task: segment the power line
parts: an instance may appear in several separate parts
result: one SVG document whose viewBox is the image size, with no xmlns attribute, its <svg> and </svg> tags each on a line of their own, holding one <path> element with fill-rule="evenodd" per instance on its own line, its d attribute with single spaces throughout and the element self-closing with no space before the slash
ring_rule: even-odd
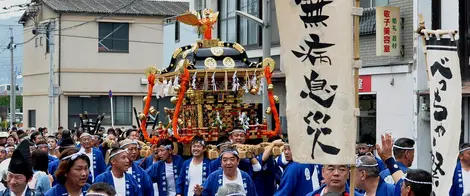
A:
<svg viewBox="0 0 470 196">
<path fill-rule="evenodd" d="M 64 28 L 57 29 L 56 31 L 62 31 L 78 27 L 89 23 L 96 22 L 96 21 L 104 18 L 107 17 L 111 16 L 122 10 L 126 8 L 138 0 L 134 0 L 132 1 L 120 8 L 107 15 L 96 18 L 93 20 L 87 21 L 79 24 Z"/>
<path fill-rule="evenodd" d="M 137 43 L 157 44 L 163 44 L 163 42 L 153 42 L 149 41 L 133 40 L 127 39 L 111 38 L 107 38 L 104 40 L 121 41 L 125 41 Z M 80 38 L 87 39 L 95 39 L 99 40 L 102 38 L 96 37 L 83 36 L 73 35 L 65 35 L 63 34 L 59 36 L 68 37 Z M 59 34 L 54 34 L 57 35 Z"/>
</svg>

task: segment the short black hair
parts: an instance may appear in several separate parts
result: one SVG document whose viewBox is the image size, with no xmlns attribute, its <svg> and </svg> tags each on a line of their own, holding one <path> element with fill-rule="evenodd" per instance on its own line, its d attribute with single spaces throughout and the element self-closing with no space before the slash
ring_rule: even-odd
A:
<svg viewBox="0 0 470 196">
<path fill-rule="evenodd" d="M 171 145 L 171 149 L 174 149 L 173 142 L 172 142 L 168 139 L 161 139 L 163 140 L 159 140 L 157 144 L 157 147 Z"/>
<path fill-rule="evenodd" d="M 33 132 L 31 135 L 31 141 L 33 142 L 37 139 L 35 138 L 39 135 L 43 135 L 39 132 Z"/>
<path fill-rule="evenodd" d="M 272 136 L 274 137 L 270 137 L 268 140 L 268 142 L 272 142 L 283 138 L 279 137 L 281 136 Z"/>
<path fill-rule="evenodd" d="M 206 145 L 205 142 L 204 138 L 201 136 L 198 135 L 194 136 L 191 142 L 191 145 L 195 143 L 200 143 L 204 145 L 204 146 Z"/>
<path fill-rule="evenodd" d="M 409 148 L 413 148 L 415 144 L 415 141 L 411 139 L 407 138 L 400 138 L 395 141 L 394 145 L 401 147 Z M 393 149 L 393 153 L 396 158 L 401 158 L 407 150 L 394 147 Z"/>
<path fill-rule="evenodd" d="M 31 156 L 32 158 L 32 168 L 36 171 L 42 171 L 48 174 L 48 153 L 40 150 L 34 150 Z"/>
<path fill-rule="evenodd" d="M 406 179 L 404 180 L 405 186 L 410 186 L 411 190 L 412 191 L 414 195 L 430 195 L 432 190 L 432 184 L 428 184 L 414 183 L 407 180 L 407 179 L 418 182 L 426 182 L 424 183 L 432 182 L 432 174 L 427 171 L 420 169 L 409 169 L 406 175 Z"/>
<path fill-rule="evenodd" d="M 88 190 L 88 194 L 90 191 L 102 193 L 105 193 L 109 196 L 114 196 L 116 195 L 116 191 L 115 191 L 114 187 L 113 187 L 107 183 L 101 182 L 100 182 L 92 184 L 89 188 Z"/>
<path fill-rule="evenodd" d="M 220 149 L 220 145 L 224 143 L 231 142 L 229 138 L 226 136 L 220 136 L 219 138 L 218 136 L 217 145 L 217 149 Z"/>
<path fill-rule="evenodd" d="M 371 134 L 364 134 L 360 136 L 360 137 L 359 143 L 370 145 L 374 145 L 376 144 L 376 140 L 374 136 Z"/>
</svg>

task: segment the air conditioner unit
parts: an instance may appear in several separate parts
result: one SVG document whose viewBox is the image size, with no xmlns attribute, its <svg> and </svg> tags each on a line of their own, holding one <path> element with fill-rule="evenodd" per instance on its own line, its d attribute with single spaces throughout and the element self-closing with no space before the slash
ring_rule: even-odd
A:
<svg viewBox="0 0 470 196">
<path fill-rule="evenodd" d="M 143 78 L 141 80 L 141 85 L 147 85 L 148 84 L 148 80 Z"/>
</svg>

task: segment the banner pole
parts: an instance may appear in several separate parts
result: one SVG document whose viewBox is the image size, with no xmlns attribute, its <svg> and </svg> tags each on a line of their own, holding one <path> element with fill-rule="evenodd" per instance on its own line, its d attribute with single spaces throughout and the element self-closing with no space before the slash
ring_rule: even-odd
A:
<svg viewBox="0 0 470 196">
<path fill-rule="evenodd" d="M 429 75 L 429 70 L 427 62 L 427 55 L 426 42 L 425 37 L 421 31 L 426 29 L 425 27 L 425 23 L 424 18 L 422 14 L 419 14 L 419 26 L 417 30 L 416 31 L 421 37 L 423 49 L 424 55 L 424 60 L 426 68 L 426 72 L 428 84 L 429 85 L 430 78 Z"/>
<path fill-rule="evenodd" d="M 360 20 L 360 16 L 355 14 L 354 19 L 353 29 L 354 31 L 354 43 L 353 41 L 354 47 L 354 59 L 355 63 L 360 60 L 360 51 L 359 34 Z M 358 84 L 359 80 L 359 68 L 358 66 L 354 66 L 354 77 L 355 99 L 355 105 L 356 111 L 358 107 L 359 109 L 359 97 L 358 92 L 359 94 L 359 88 Z M 355 196 L 355 183 L 356 165 L 352 163 L 350 170 L 350 187 L 349 192 L 351 196 Z M 360 0 L 355 0 L 355 7 L 359 8 L 360 6 Z M 356 116 L 356 121 L 360 120 L 358 115 L 356 115 Z M 357 126 L 354 129 L 357 135 Z"/>
</svg>

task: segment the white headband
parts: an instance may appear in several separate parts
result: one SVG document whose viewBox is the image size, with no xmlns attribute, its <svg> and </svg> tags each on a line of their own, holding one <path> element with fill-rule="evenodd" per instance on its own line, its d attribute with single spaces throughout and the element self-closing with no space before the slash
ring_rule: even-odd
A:
<svg viewBox="0 0 470 196">
<path fill-rule="evenodd" d="M 246 194 L 239 192 L 235 193 L 232 193 L 225 196 L 246 196 Z"/>
<path fill-rule="evenodd" d="M 87 193 L 86 196 L 109 196 L 109 195 L 101 193 Z"/>
<path fill-rule="evenodd" d="M 92 136 L 88 133 L 84 132 L 86 133 L 82 133 L 80 136 L 80 138 L 85 137 L 91 137 L 92 139 Z"/>
<path fill-rule="evenodd" d="M 118 151 L 114 153 L 109 156 L 110 159 L 115 156 L 119 154 L 124 152 L 128 152 L 127 149 L 121 150 L 123 149 L 119 150 Z"/>
<path fill-rule="evenodd" d="M 430 182 L 426 182 L 416 181 L 410 179 L 406 177 L 406 174 L 404 177 L 404 181 L 405 180 L 412 183 L 419 184 L 427 185 L 431 185 L 434 183 Z"/>
<path fill-rule="evenodd" d="M 73 161 L 77 158 L 82 155 L 86 155 L 85 149 L 82 148 L 81 150 L 75 153 L 65 157 L 60 160 L 64 160 L 69 159 Z"/>
<path fill-rule="evenodd" d="M 139 144 L 135 141 L 130 141 L 132 142 L 125 143 L 120 146 L 120 148 L 124 148 L 125 146 L 133 144 L 137 145 Z"/>
<path fill-rule="evenodd" d="M 414 150 L 414 147 L 406 147 L 398 146 L 394 144 L 393 147 L 394 148 L 396 148 L 404 150 Z"/>
<path fill-rule="evenodd" d="M 235 150 L 231 151 L 233 150 L 228 150 L 224 151 L 218 156 L 221 157 L 225 154 L 227 153 L 231 153 L 237 157 L 239 157 L 239 153 Z"/>
<path fill-rule="evenodd" d="M 229 135 L 234 134 L 232 133 L 239 132 L 246 133 L 246 131 L 242 129 L 234 129 L 233 131 L 229 132 Z"/>
<path fill-rule="evenodd" d="M 167 146 L 160 145 L 164 147 L 164 149 L 169 150 L 173 149 L 172 148 L 171 145 L 165 145 Z"/>
<path fill-rule="evenodd" d="M 466 147 L 468 148 L 464 148 L 459 151 L 459 153 L 461 153 L 467 150 L 470 150 L 470 147 Z"/>
<path fill-rule="evenodd" d="M 377 167 L 378 165 L 378 163 L 377 163 L 370 165 L 365 164 L 359 159 L 357 159 L 356 162 L 356 167 Z"/>
</svg>

